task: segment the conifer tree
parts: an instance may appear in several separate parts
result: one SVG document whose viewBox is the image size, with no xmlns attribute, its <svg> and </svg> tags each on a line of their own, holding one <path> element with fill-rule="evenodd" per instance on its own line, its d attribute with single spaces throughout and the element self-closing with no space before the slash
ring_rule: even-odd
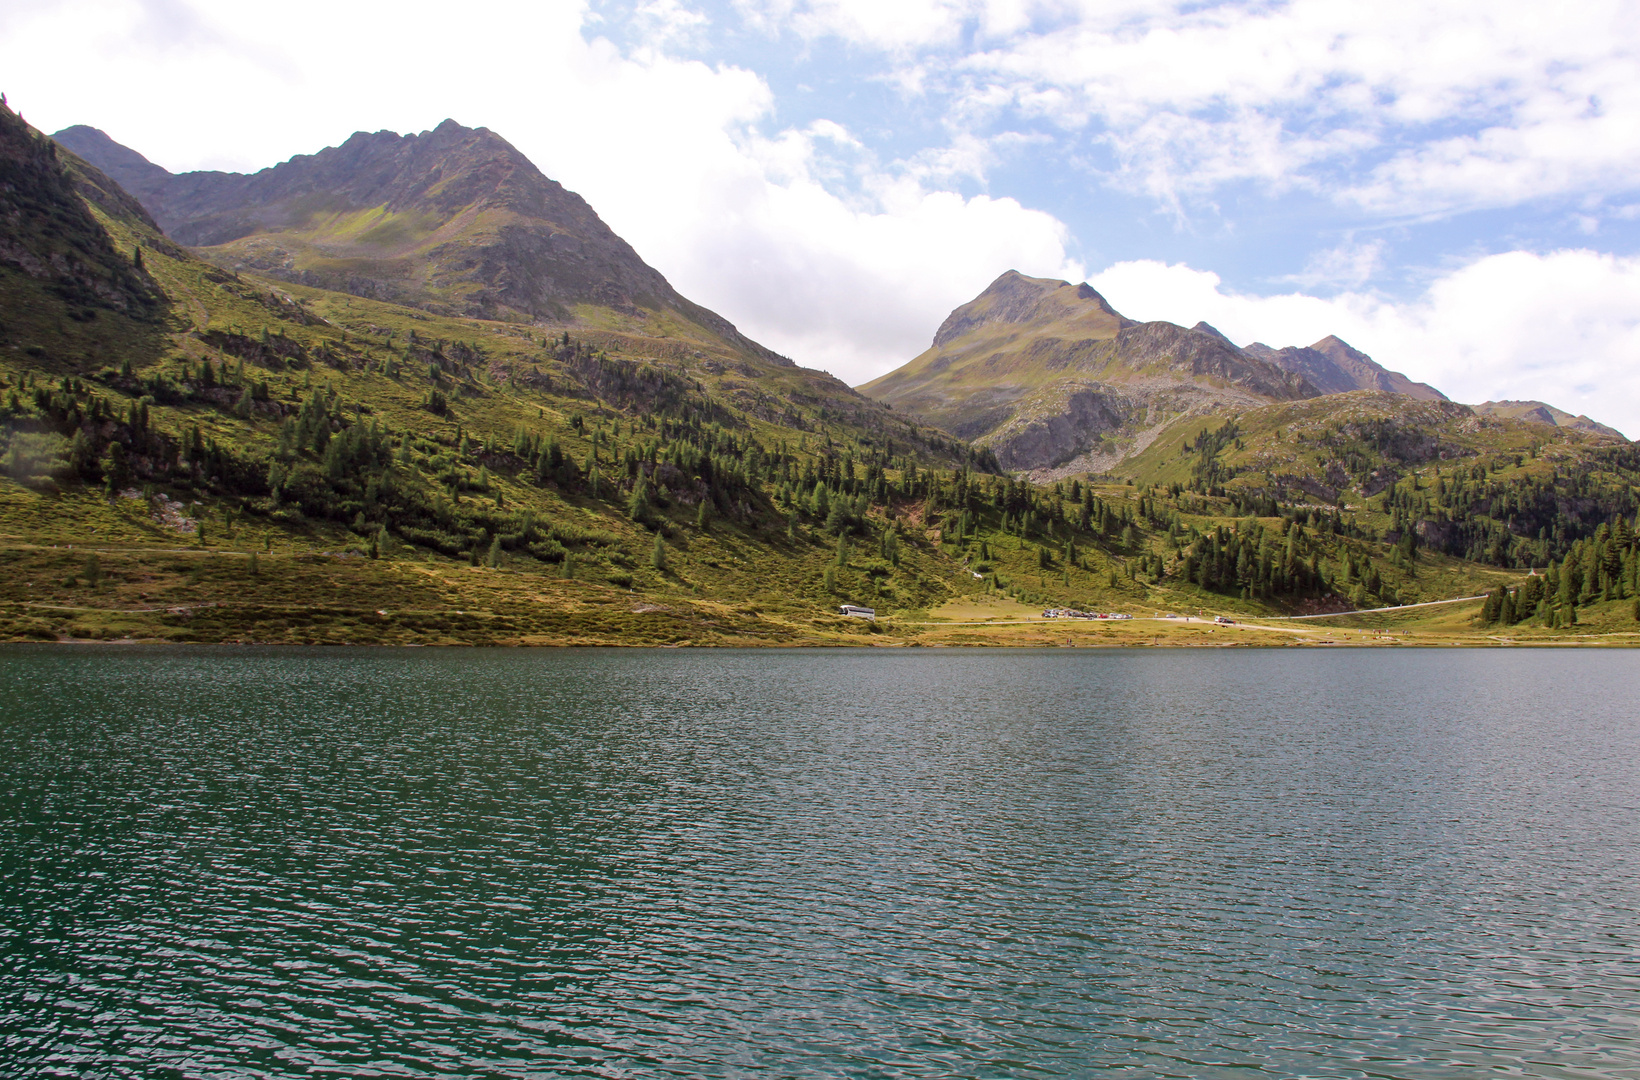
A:
<svg viewBox="0 0 1640 1080">
<path fill-rule="evenodd" d="M 667 556 L 662 536 L 658 531 L 654 538 L 654 543 L 651 554 L 651 566 L 658 571 L 665 572 L 667 568 Z"/>
<path fill-rule="evenodd" d="M 650 512 L 649 494 L 647 477 L 640 473 L 627 502 L 627 512 L 629 517 L 636 522 L 644 523 L 648 520 Z"/>
<path fill-rule="evenodd" d="M 502 564 L 502 548 L 499 534 L 493 538 L 489 551 L 487 562 L 489 567 L 493 569 L 499 569 Z"/>
</svg>

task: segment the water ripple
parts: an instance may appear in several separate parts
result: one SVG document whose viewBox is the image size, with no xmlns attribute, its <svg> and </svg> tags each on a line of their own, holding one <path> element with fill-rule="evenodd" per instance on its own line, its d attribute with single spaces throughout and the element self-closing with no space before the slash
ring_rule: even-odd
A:
<svg viewBox="0 0 1640 1080">
<path fill-rule="evenodd" d="M 630 1077 L 777 1075 L 859 1077 L 1640 1077 L 1640 734 L 1631 702 L 1640 658 L 1628 652 L 799 652 L 144 649 L 0 648 L 0 1064 L 6 1074 L 43 1076 Z"/>
</svg>

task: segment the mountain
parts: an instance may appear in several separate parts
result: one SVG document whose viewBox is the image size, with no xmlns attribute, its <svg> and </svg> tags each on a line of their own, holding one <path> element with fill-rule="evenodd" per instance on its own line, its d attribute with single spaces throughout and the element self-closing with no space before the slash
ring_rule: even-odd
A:
<svg viewBox="0 0 1640 1080">
<path fill-rule="evenodd" d="M 1621 438 L 1627 438 L 1614 428 L 1596 422 L 1584 415 L 1575 416 L 1540 401 L 1524 400 L 1486 401 L 1473 407 L 1476 413 L 1483 415 L 1513 418 L 1548 425 Z"/>
<path fill-rule="evenodd" d="M 94 128 L 76 125 L 56 133 L 63 146 L 130 189 L 165 235 L 226 272 L 253 273 L 291 283 L 414 307 L 439 315 L 574 333 L 579 340 L 614 353 L 680 364 L 763 416 L 810 427 L 820 418 L 897 435 L 903 446 L 923 439 L 914 426 L 826 373 L 801 367 L 740 333 L 728 320 L 682 296 L 601 220 L 585 200 L 548 178 L 502 137 L 447 120 L 431 131 L 413 135 L 357 133 L 346 142 L 248 175 L 219 172 L 172 174 Z"/>
<path fill-rule="evenodd" d="M 341 145 L 292 159 L 254 174 L 199 172 L 174 175 L 94 128 L 75 125 L 53 137 L 135 194 L 167 235 L 220 266 L 250 270 L 283 280 L 477 318 L 561 324 L 591 321 L 663 337 L 680 321 L 704 330 L 732 350 L 768 362 L 791 363 L 740 334 L 726 319 L 684 298 L 601 220 L 584 199 L 548 178 L 506 140 L 485 128 L 472 129 L 450 120 L 423 134 L 356 133 Z"/>
<path fill-rule="evenodd" d="M 1366 354 L 1355 349 L 1335 336 L 1329 336 L 1307 347 L 1288 347 L 1277 350 L 1257 341 L 1245 347 L 1243 351 L 1303 377 L 1325 394 L 1342 393 L 1358 390 L 1373 390 L 1399 394 L 1421 400 L 1449 400 L 1443 393 L 1427 384 L 1414 382 L 1402 374 L 1385 369 Z"/>
<path fill-rule="evenodd" d="M 1102 471 L 1143 445 L 1181 415 L 1194 415 L 1315 396 L 1319 391 L 1305 379 L 1259 357 L 1247 355 L 1206 324 L 1190 330 L 1167 322 L 1137 322 L 1121 317 L 1091 285 L 1030 277 L 1008 270 L 972 301 L 954 310 L 937 331 L 930 349 L 900 368 L 860 387 L 861 391 L 923 421 L 989 447 L 1006 469 Z"/>
<path fill-rule="evenodd" d="M 576 300 L 567 323 L 472 317 L 435 296 L 416 307 L 218 265 L 226 245 L 188 249 L 160 231 L 161 221 L 198 240 L 178 214 L 192 189 L 242 208 L 247 177 L 163 177 L 92 139 L 90 149 L 138 183 L 160 184 L 152 214 L 113 179 L 0 106 L 0 531 L 16 545 L 0 553 L 0 638 L 34 632 L 33 605 L 75 595 L 100 633 L 174 639 L 663 642 L 845 641 L 870 629 L 828 613 L 849 598 L 890 610 L 933 605 L 973 579 L 920 535 L 917 518 L 967 461 L 967 447 L 749 341 L 676 293 L 584 206 L 505 154 L 422 162 L 439 173 L 422 206 L 451 191 L 458 206 L 449 243 L 427 245 L 416 255 L 432 283 L 473 275 L 478 289 L 506 290 L 520 240 L 543 230 L 580 260 L 551 252 L 536 266 L 559 297 Z M 529 187 L 558 199 L 554 217 L 521 224 L 489 205 L 476 224 L 457 219 L 486 199 Z M 335 191 L 381 191 L 338 167 L 327 180 Z M 488 134 L 444 130 L 457 147 L 495 147 Z M 252 180 L 290 196 L 297 186 L 272 170 Z M 231 242 L 295 243 L 275 227 Z M 283 215 L 290 204 L 269 198 L 261 209 Z"/>
<path fill-rule="evenodd" d="M 446 293 L 410 306 L 215 264 L 170 239 L 151 213 L 109 176 L 0 108 L 0 536 L 0 639 L 543 644 L 1064 643 L 1065 627 L 1014 623 L 1027 605 L 1125 611 L 1204 607 L 1263 615 L 1445 598 L 1525 582 L 1509 621 L 1540 637 L 1627 621 L 1640 554 L 1627 521 L 1640 471 L 1636 447 L 1605 435 L 1474 413 L 1465 406 L 1365 391 L 1322 397 L 1304 380 L 1235 349 L 1213 330 L 1125 321 L 1091 289 L 1012 276 L 948 320 L 935 347 L 964 379 L 1030 384 L 1009 399 L 1016 434 L 1045 419 L 1056 377 L 1067 398 L 1105 403 L 1114 443 L 1140 417 L 1156 432 L 1121 462 L 1128 481 L 1034 483 L 989 472 L 986 454 L 686 317 L 689 309 L 630 293 L 636 314 L 590 301 L 574 305 L 571 324 L 463 315 Z M 455 243 L 416 254 L 433 285 L 469 271 L 473 246 Z M 1156 624 L 1124 639 L 1214 643 L 1213 629 Z M 834 614 L 842 601 L 866 601 L 889 619 L 872 624 Z M 105 162 L 142 184 L 156 174 L 102 146 Z M 1545 567 L 1552 604 L 1530 595 L 1524 567 Z M 295 242 L 273 229 L 199 250 L 214 258 L 239 241 Z M 1011 616 L 995 629 L 970 625 L 987 611 Z M 447 188 L 483 186 L 473 177 L 443 172 Z"/>
<path fill-rule="evenodd" d="M 144 320 L 158 317 L 163 300 L 138 261 L 118 249 L 96 218 L 96 210 L 148 226 L 153 224 L 143 209 L 100 172 L 59 153 L 57 145 L 20 123 L 0 124 L 0 264 L 14 272 L 8 276 L 12 289 L 42 289 L 75 313 L 76 321 L 90 321 L 99 308 Z M 21 303 L 7 304 L 8 322 L 29 315 Z"/>
</svg>

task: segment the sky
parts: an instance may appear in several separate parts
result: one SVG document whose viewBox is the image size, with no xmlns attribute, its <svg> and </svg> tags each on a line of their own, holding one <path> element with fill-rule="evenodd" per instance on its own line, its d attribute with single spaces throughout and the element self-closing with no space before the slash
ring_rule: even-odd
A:
<svg viewBox="0 0 1640 1080">
<path fill-rule="evenodd" d="M 680 290 L 778 351 L 858 385 L 923 352 L 943 317 L 1006 270 L 1091 283 L 1129 318 L 1212 323 L 1237 343 L 1308 344 L 1330 333 L 1461 401 L 1540 399 L 1640 436 L 1640 4 L 1611 0 L 1552 5 L 1521 0 L 1305 0 L 1219 3 L 1160 0 L 472 0 L 463 4 L 287 0 L 276 5 L 200 0 L 6 0 L 0 7 L 0 91 L 39 129 L 89 123 L 169 169 L 256 170 L 369 130 L 426 131 L 447 117 L 496 131 L 576 192 Z"/>
</svg>

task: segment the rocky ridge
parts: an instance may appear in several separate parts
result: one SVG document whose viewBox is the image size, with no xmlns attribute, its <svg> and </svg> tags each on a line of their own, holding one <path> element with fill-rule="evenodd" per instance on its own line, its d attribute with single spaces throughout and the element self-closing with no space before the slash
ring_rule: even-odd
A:
<svg viewBox="0 0 1640 1080">
<path fill-rule="evenodd" d="M 1004 469 L 1100 471 L 1146 445 L 1154 432 L 1181 415 L 1198 415 L 1314 396 L 1320 392 L 1301 376 L 1239 349 L 1210 327 L 1187 329 L 1168 322 L 1136 322 L 1119 315 L 1091 285 L 1028 277 L 1009 270 L 970 303 L 957 308 L 941 326 L 930 349 L 905 366 L 861 387 L 862 391 L 916 417 L 992 448 Z"/>
<path fill-rule="evenodd" d="M 1413 381 L 1401 373 L 1385 369 L 1366 354 L 1355 349 L 1337 337 L 1331 335 L 1307 347 L 1286 347 L 1278 350 L 1257 341 L 1241 350 L 1304 377 L 1324 394 L 1345 393 L 1357 390 L 1373 390 L 1399 394 L 1419 400 L 1449 400 L 1446 395 L 1430 385 Z"/>
<path fill-rule="evenodd" d="M 1010 270 L 944 320 L 927 352 L 859 389 L 909 415 L 993 450 L 1002 467 L 1046 480 L 1081 473 L 1121 472 L 1174 425 L 1206 417 L 1228 417 L 1277 403 L 1364 392 L 1388 395 L 1386 399 L 1448 404 L 1466 414 L 1498 415 L 1615 436 L 1615 430 L 1536 402 L 1490 402 L 1474 408 L 1453 404 L 1442 391 L 1384 367 L 1334 335 L 1308 346 L 1276 349 L 1257 341 L 1241 348 L 1206 321 L 1187 329 L 1164 321 L 1137 322 L 1121 315 L 1091 285 L 1029 277 Z"/>
<path fill-rule="evenodd" d="M 469 128 L 448 120 L 422 134 L 356 133 L 341 145 L 291 159 L 251 175 L 210 171 L 173 174 L 93 128 L 78 125 L 56 133 L 55 140 L 102 169 L 138 198 L 168 236 L 218 265 L 243 268 L 292 282 L 426 308 L 441 314 L 574 326 L 589 307 L 662 333 L 668 320 L 695 324 L 723 341 L 731 351 L 787 366 L 791 362 L 742 335 L 729 321 L 684 297 L 604 223 L 584 199 L 547 177 L 505 139 L 485 128 Z"/>
<path fill-rule="evenodd" d="M 1597 422 L 1584 415 L 1573 415 L 1540 401 L 1530 400 L 1501 400 L 1484 402 L 1473 407 L 1475 412 L 1482 415 L 1518 419 L 1597 434 L 1626 438 L 1618 430 Z"/>
</svg>

